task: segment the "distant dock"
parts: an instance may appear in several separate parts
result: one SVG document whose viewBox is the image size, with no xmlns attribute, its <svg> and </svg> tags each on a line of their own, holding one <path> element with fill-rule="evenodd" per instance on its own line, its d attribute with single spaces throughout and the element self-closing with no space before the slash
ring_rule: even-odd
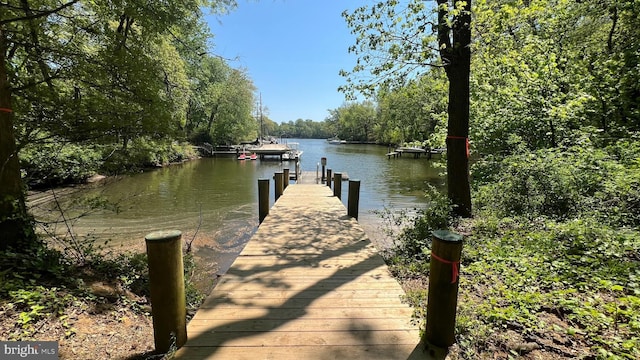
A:
<svg viewBox="0 0 640 360">
<path fill-rule="evenodd" d="M 283 159 L 283 155 L 291 150 L 286 144 L 264 144 L 260 146 L 252 149 L 251 151 L 256 154 L 261 158 L 259 159 L 265 159 L 265 157 L 270 156 L 278 157 L 281 162 Z"/>
<path fill-rule="evenodd" d="M 393 158 L 402 157 L 403 153 L 413 154 L 414 158 L 420 158 L 424 153 L 429 160 L 435 157 L 439 157 L 446 152 L 446 149 L 440 149 L 442 148 L 434 149 L 430 149 L 411 147 L 399 147 L 394 150 L 389 152 L 384 155 L 389 159 Z"/>
</svg>

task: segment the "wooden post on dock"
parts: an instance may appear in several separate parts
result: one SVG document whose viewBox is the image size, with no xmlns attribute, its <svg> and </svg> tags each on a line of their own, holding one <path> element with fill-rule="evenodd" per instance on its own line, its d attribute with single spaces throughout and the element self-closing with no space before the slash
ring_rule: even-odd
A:
<svg viewBox="0 0 640 360">
<path fill-rule="evenodd" d="M 445 349 L 454 343 L 454 335 L 459 279 L 460 262 L 463 236 L 446 230 L 440 230 L 432 232 L 432 247 L 430 265 L 426 328 L 425 337 L 427 342 Z"/>
<path fill-rule="evenodd" d="M 358 208 L 360 204 L 360 180 L 349 180 L 349 196 L 347 199 L 347 214 L 358 221 Z"/>
<path fill-rule="evenodd" d="M 342 182 L 342 173 L 336 173 L 338 172 L 334 173 L 334 196 L 339 197 L 337 198 L 341 199 L 341 195 L 342 191 L 341 192 Z"/>
<path fill-rule="evenodd" d="M 148 260 L 150 294 L 151 298 L 155 348 L 158 352 L 167 353 L 173 345 L 179 349 L 187 341 L 186 324 L 186 299 L 185 294 L 181 236 L 181 231 L 174 230 L 172 231 L 160 231 L 151 233 L 145 236 Z"/>
<path fill-rule="evenodd" d="M 300 173 L 299 164 L 300 164 L 298 160 L 296 160 L 295 165 L 295 181 L 298 182 Z"/>
<path fill-rule="evenodd" d="M 289 179 L 290 177 L 289 172 L 290 172 L 288 168 L 284 168 L 283 171 L 283 190 L 286 189 L 289 184 Z"/>
<path fill-rule="evenodd" d="M 284 181 L 283 177 L 284 177 L 282 172 L 276 172 L 275 175 L 275 200 L 279 200 L 277 199 L 283 194 L 284 188 Z"/>
<path fill-rule="evenodd" d="M 358 220 L 359 202 L 360 184 L 360 180 L 349 180 L 348 197 L 348 215 Z"/>
<path fill-rule="evenodd" d="M 331 169 L 327 169 L 327 179 L 326 177 L 327 185 L 330 189 L 331 188 L 332 176 L 332 171 Z"/>
<path fill-rule="evenodd" d="M 259 200 L 259 224 L 263 221 L 269 213 L 269 179 L 262 178 L 258 180 Z"/>
<path fill-rule="evenodd" d="M 322 157 L 321 160 L 322 168 L 321 183 L 325 181 L 325 170 L 327 163 L 327 159 L 326 157 Z"/>
</svg>

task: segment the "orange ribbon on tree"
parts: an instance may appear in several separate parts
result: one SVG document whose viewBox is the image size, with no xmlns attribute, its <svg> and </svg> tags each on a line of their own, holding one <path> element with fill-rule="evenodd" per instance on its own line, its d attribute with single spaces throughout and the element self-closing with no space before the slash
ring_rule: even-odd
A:
<svg viewBox="0 0 640 360">
<path fill-rule="evenodd" d="M 464 140 L 466 141 L 466 155 L 468 159 L 470 156 L 470 150 L 469 139 L 468 137 L 454 136 L 447 136 L 447 139 Z"/>
<path fill-rule="evenodd" d="M 443 263 L 452 265 L 452 277 L 451 284 L 452 284 L 456 283 L 459 276 L 459 267 L 460 261 L 452 261 L 443 259 L 437 256 L 432 252 L 431 255 L 432 259 L 435 259 Z"/>
<path fill-rule="evenodd" d="M 13 112 L 13 110 L 8 108 L 0 108 L 0 112 L 4 112 L 11 113 Z"/>
</svg>

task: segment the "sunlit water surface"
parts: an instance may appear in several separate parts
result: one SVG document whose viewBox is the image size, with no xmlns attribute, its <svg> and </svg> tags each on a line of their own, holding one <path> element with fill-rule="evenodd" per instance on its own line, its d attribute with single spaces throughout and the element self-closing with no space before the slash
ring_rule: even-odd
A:
<svg viewBox="0 0 640 360">
<path fill-rule="evenodd" d="M 182 230 L 186 242 L 194 239 L 201 256 L 211 257 L 222 270 L 229 266 L 234 256 L 258 227 L 258 213 L 257 186 L 259 177 L 272 179 L 275 172 L 288 167 L 293 174 L 295 163 L 272 160 L 240 161 L 233 158 L 205 158 L 131 176 L 120 177 L 59 197 L 60 207 L 66 210 L 65 216 L 72 225 L 74 233 L 80 236 L 91 235 L 100 243 L 107 241 L 110 246 L 124 245 L 131 248 L 144 249 L 144 235 L 156 230 L 173 229 Z M 333 145 L 322 139 L 287 139 L 286 142 L 298 142 L 302 153 L 301 170 L 314 172 L 318 171 L 321 157 L 327 157 L 327 167 L 335 172 L 347 173 L 350 178 L 361 180 L 359 221 L 371 237 L 379 237 L 381 220 L 373 211 L 386 209 L 399 210 L 426 206 L 428 200 L 423 196 L 427 183 L 444 188 L 444 178 L 439 175 L 442 171 L 437 162 L 405 156 L 397 159 L 387 159 L 385 146 L 353 144 Z M 54 201 L 34 207 L 35 216 L 40 220 L 62 219 L 55 210 Z M 112 209 L 87 210 L 87 200 L 108 204 Z M 51 226 L 47 230 L 65 234 L 67 227 L 59 223 Z M 348 184 L 343 184 L 343 201 L 346 205 Z M 273 180 L 270 180 L 271 205 L 274 201 Z"/>
</svg>

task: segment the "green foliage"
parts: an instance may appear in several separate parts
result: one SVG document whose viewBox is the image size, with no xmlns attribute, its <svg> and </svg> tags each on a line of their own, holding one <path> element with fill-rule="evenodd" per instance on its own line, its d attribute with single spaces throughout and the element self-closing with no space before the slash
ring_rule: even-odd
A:
<svg viewBox="0 0 640 360">
<path fill-rule="evenodd" d="M 115 253 L 102 251 L 98 252 L 96 246 L 87 246 L 83 248 L 83 264 L 78 263 L 76 258 L 68 258 L 57 250 L 52 250 L 42 244 L 28 252 L 4 251 L 0 253 L 0 313 L 15 320 L 15 329 L 10 334 L 10 339 L 15 340 L 31 339 L 39 333 L 39 322 L 45 320 L 59 322 L 65 330 L 65 336 L 72 336 L 76 331 L 68 324 L 67 315 L 69 307 L 80 307 L 107 302 L 117 302 L 135 311 L 146 312 L 148 301 L 138 300 L 149 297 L 148 263 L 146 253 Z M 205 296 L 195 287 L 189 276 L 194 270 L 195 264 L 192 256 L 188 254 L 184 256 L 185 272 L 185 285 L 188 309 L 198 308 Z M 87 287 L 87 283 L 97 281 L 114 287 L 113 297 L 106 298 L 95 293 Z M 138 297 L 131 297 L 131 293 Z"/>
<path fill-rule="evenodd" d="M 446 128 L 447 114 L 448 84 L 443 70 L 433 69 L 415 81 L 410 81 L 404 86 L 392 89 L 381 88 L 378 92 L 378 119 L 374 128 L 376 139 L 380 142 L 398 144 L 408 141 L 414 141 L 428 139 L 438 132 L 442 127 Z M 443 146 L 445 141 L 437 142 L 430 141 L 427 145 L 433 148 Z"/>
<path fill-rule="evenodd" d="M 180 144 L 170 141 L 156 141 L 144 138 L 138 138 L 131 142 L 127 150 L 122 149 L 117 150 L 105 155 L 105 160 L 100 169 L 108 174 L 116 174 L 141 171 L 146 168 L 158 167 L 167 165 L 171 163 L 178 163 L 187 159 L 196 157 L 196 153 L 190 145 L 186 144 Z M 105 154 L 108 150 L 109 149 L 105 149 Z"/>
<path fill-rule="evenodd" d="M 275 124 L 268 132 L 268 134 L 278 137 L 291 138 L 296 138 L 325 139 L 334 136 L 336 130 L 332 130 L 328 122 L 325 121 L 319 122 L 308 119 L 306 120 L 298 119 L 295 121 L 284 122 L 280 124 Z"/>
<path fill-rule="evenodd" d="M 365 101 L 361 103 L 348 103 L 343 105 L 337 109 L 330 111 L 331 115 L 327 120 L 328 126 L 334 133 L 333 135 L 341 139 L 352 141 L 368 142 L 374 140 L 374 130 L 376 122 L 376 109 L 374 103 Z"/>
<path fill-rule="evenodd" d="M 22 331 L 19 337 L 28 337 L 35 333 L 34 324 L 40 320 L 50 316 L 63 317 L 67 306 L 77 299 L 74 296 L 61 289 L 55 287 L 49 288 L 39 285 L 35 285 L 35 281 L 31 281 L 29 288 L 21 288 L 9 291 L 8 295 L 9 307 L 14 311 L 20 311 L 17 324 L 21 327 Z M 7 284 L 3 290 L 12 285 Z"/>
<path fill-rule="evenodd" d="M 144 4 L 128 3 L 75 2 L 64 6 L 48 0 L 32 4 L 12 0 L 0 6 L 5 48 L 2 67 L 7 70 L 11 99 L 2 99 L 13 103 L 17 142 L 22 150 L 23 170 L 31 185 L 48 186 L 78 182 L 101 169 L 102 161 L 106 159 L 105 169 L 110 172 L 131 171 L 141 167 L 178 161 L 184 152 L 170 148 L 169 143 L 199 129 L 192 123 L 194 117 L 210 115 L 201 111 L 203 106 L 213 115 L 212 101 L 216 102 L 215 125 L 205 128 L 213 137 L 245 138 L 255 134 L 255 122 L 251 114 L 253 103 L 253 86 L 243 71 L 232 69 L 222 60 L 205 54 L 209 35 L 202 12 L 203 5 L 224 13 L 235 6 L 234 0 L 208 1 L 204 2 L 192 0 L 175 3 L 152 1 Z M 33 12 L 38 8 L 38 16 L 25 18 L 23 14 Z M 203 75 L 217 65 L 221 71 Z M 144 146 L 147 141 L 155 144 Z"/>
<path fill-rule="evenodd" d="M 149 296 L 148 279 L 148 265 L 146 253 L 110 253 L 104 254 L 100 253 L 86 254 L 90 259 L 88 265 L 96 275 L 101 277 L 108 282 L 115 282 L 119 284 L 123 290 L 127 290 L 142 296 Z"/>
<path fill-rule="evenodd" d="M 640 266 L 635 259 L 640 249 L 639 233 L 632 231 L 623 233 L 594 221 L 573 221 L 557 223 L 549 220 L 532 223 L 524 218 L 501 219 L 483 214 L 465 244 L 462 289 L 463 299 L 459 303 L 461 313 L 466 314 L 458 324 L 461 342 L 478 346 L 491 334 L 505 327 L 540 335 L 549 330 L 546 321 L 552 314 L 560 319 L 561 328 L 555 329 L 567 335 L 586 338 L 592 354 L 598 354 L 604 351 L 612 356 L 638 357 L 639 353 L 630 347 L 640 341 L 635 330 L 638 324 L 638 302 Z M 478 339 L 477 326 L 483 329 L 484 335 Z"/>
<path fill-rule="evenodd" d="M 26 175 L 25 182 L 31 186 L 35 187 L 44 186 L 52 187 L 72 183 L 82 183 L 89 177 L 97 173 L 102 162 L 102 153 L 93 146 L 88 146 L 79 144 L 59 142 L 47 142 L 40 144 L 30 144 L 23 149 L 20 154 L 21 166 L 22 170 Z"/>
<path fill-rule="evenodd" d="M 531 151 L 515 136 L 507 142 L 513 155 L 486 157 L 474 165 L 476 217 L 461 224 L 466 234 L 462 260 L 456 335 L 461 357 L 471 359 L 482 357 L 496 347 L 509 347 L 508 339 L 500 335 L 507 331 L 514 332 L 526 339 L 532 339 L 545 349 L 544 339 L 567 339 L 579 356 L 599 358 L 638 358 L 640 314 L 640 226 L 636 217 L 639 179 L 639 146 L 632 140 L 621 140 L 605 148 L 598 148 L 586 139 L 580 146 Z M 431 228 L 418 220 L 413 229 L 402 231 L 400 244 L 392 255 L 395 273 L 405 278 L 426 276 L 428 266 L 428 253 L 423 234 Z M 426 293 L 418 289 L 409 293 L 407 298 L 416 308 L 416 316 L 424 320 Z"/>
<path fill-rule="evenodd" d="M 354 98 L 357 92 L 372 96 L 376 91 L 379 84 L 391 87 L 402 86 L 409 79 L 420 73 L 426 72 L 426 65 L 438 63 L 435 58 L 438 51 L 435 34 L 431 32 L 436 27 L 431 25 L 436 23 L 434 8 L 429 6 L 424 1 L 412 0 L 405 3 L 394 1 L 377 1 L 372 4 L 359 7 L 350 13 L 346 11 L 342 14 L 355 37 L 355 44 L 349 48 L 349 52 L 358 56 L 357 64 L 350 70 L 341 70 L 340 74 L 346 78 L 346 84 L 338 89 L 343 92 L 350 98 Z"/>
<path fill-rule="evenodd" d="M 476 29 L 472 70 L 471 137 L 474 141 L 474 147 L 484 154 L 509 154 L 512 149 L 506 140 L 515 135 L 529 149 L 577 145 L 585 133 L 606 139 L 624 137 L 639 129 L 638 65 L 639 61 L 638 20 L 640 9 L 635 2 L 621 1 L 597 2 L 578 2 L 565 0 L 507 1 L 492 1 L 480 0 L 475 2 L 474 9 Z"/>
<path fill-rule="evenodd" d="M 189 100 L 186 127 L 187 136 L 200 144 L 205 142 L 215 145 L 221 145 L 236 144 L 243 140 L 257 138 L 258 123 L 252 113 L 255 101 L 253 94 L 255 87 L 244 71 L 230 68 L 222 59 L 206 55 L 201 58 L 197 59 L 191 70 L 193 82 L 192 96 Z"/>
<path fill-rule="evenodd" d="M 410 267 L 410 272 L 422 273 L 427 272 L 428 268 L 427 262 L 430 257 L 432 231 L 447 229 L 455 223 L 455 219 L 450 218 L 451 206 L 446 196 L 431 187 L 425 194 L 431 201 L 428 207 L 424 209 L 415 209 L 411 214 L 405 210 L 395 213 L 388 211 L 379 213 L 388 225 L 389 234 L 394 238 L 394 245 L 390 252 L 389 260 L 393 266 L 397 265 L 397 270 L 401 272 L 404 266 Z"/>
<path fill-rule="evenodd" d="M 615 159 L 621 147 L 612 147 L 610 152 L 596 148 L 586 141 L 582 146 L 577 146 L 565 149 L 540 150 L 533 152 L 524 152 L 501 158 L 490 156 L 475 165 L 473 171 L 476 186 L 479 190 L 475 195 L 476 206 L 502 217 L 520 216 L 529 218 L 546 217 L 558 220 L 577 218 L 593 217 L 607 224 L 615 226 L 639 226 L 638 211 L 640 207 L 640 167 L 633 164 L 632 158 L 640 158 L 640 152 L 633 153 L 632 148 L 627 148 L 625 152 L 626 162 L 631 162 L 629 167 Z"/>
<path fill-rule="evenodd" d="M 205 296 L 202 292 L 197 289 L 194 283 L 191 279 L 193 274 L 196 270 L 196 264 L 195 259 L 192 253 L 188 253 L 183 256 L 184 275 L 185 281 L 185 285 L 186 305 L 188 310 L 198 309 L 200 305 L 204 301 Z"/>
</svg>

